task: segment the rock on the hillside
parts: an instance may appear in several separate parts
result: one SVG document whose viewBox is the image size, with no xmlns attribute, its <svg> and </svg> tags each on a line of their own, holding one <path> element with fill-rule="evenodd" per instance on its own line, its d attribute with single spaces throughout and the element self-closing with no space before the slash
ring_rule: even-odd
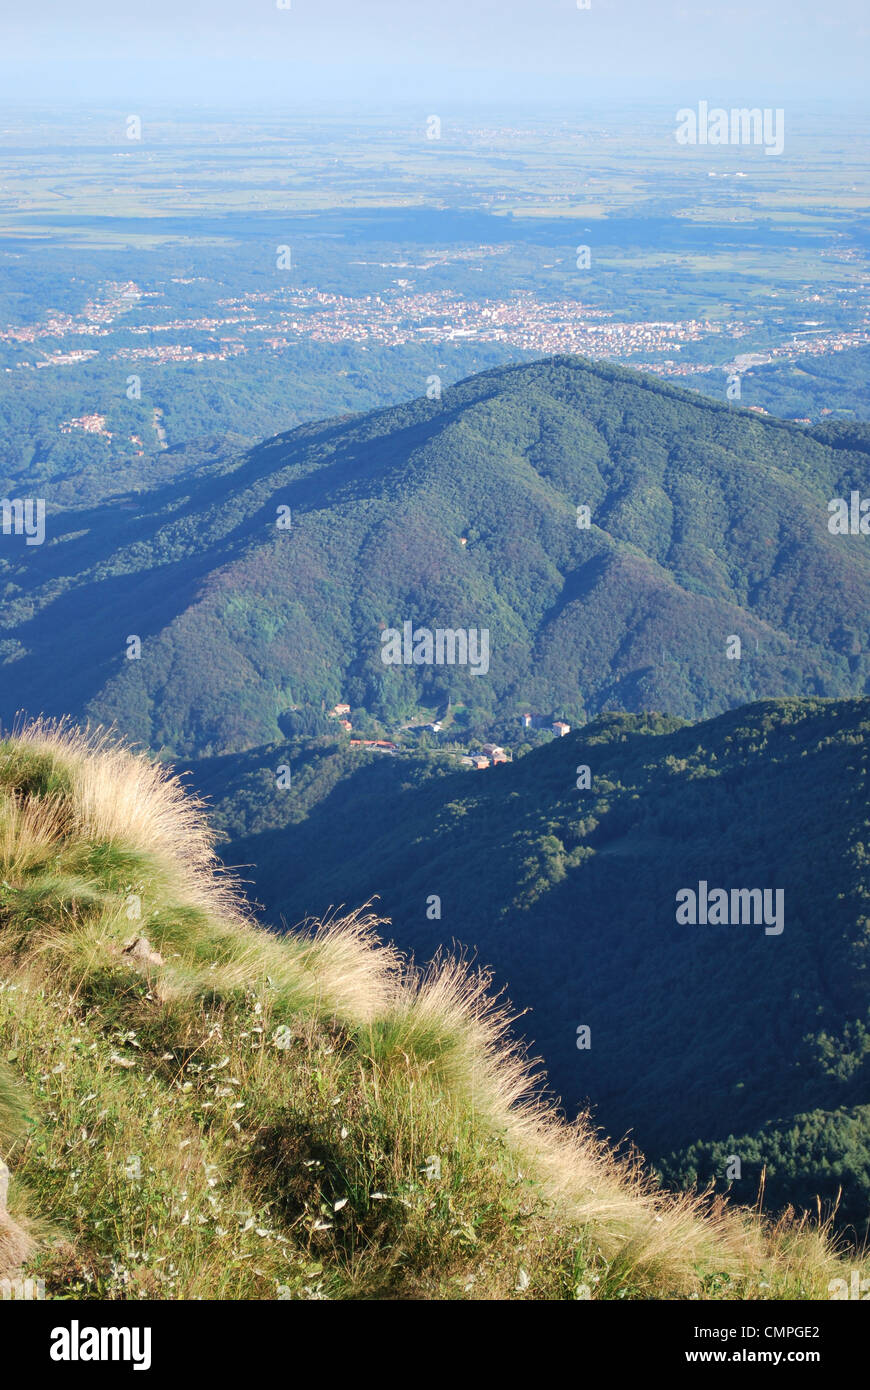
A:
<svg viewBox="0 0 870 1390">
<path fill-rule="evenodd" d="M 123 947 L 123 954 L 131 959 L 144 964 L 162 966 L 164 961 L 161 955 L 153 949 L 146 937 L 140 935 Z"/>
</svg>

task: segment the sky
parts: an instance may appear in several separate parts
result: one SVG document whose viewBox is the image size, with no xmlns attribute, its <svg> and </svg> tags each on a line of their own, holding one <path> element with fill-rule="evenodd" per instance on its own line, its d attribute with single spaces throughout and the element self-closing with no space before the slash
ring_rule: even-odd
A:
<svg viewBox="0 0 870 1390">
<path fill-rule="evenodd" d="M 635 99 L 767 106 L 863 98 L 870 74 L 870 4 L 861 0 L 633 0 L 590 0 L 587 10 L 573 0 L 288 0 L 236 0 L 36 0 L 0 0 L 0 102 L 48 106 L 120 104 L 125 107 L 259 105 L 318 111 L 351 107 L 375 109 L 419 103 L 434 111 L 454 105 L 586 104 Z"/>
</svg>

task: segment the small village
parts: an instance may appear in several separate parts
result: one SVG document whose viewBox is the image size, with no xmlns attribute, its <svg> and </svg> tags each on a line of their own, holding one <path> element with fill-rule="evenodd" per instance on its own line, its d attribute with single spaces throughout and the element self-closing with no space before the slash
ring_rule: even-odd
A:
<svg viewBox="0 0 870 1390">
<path fill-rule="evenodd" d="M 512 761 L 512 755 L 501 746 L 488 740 L 478 748 L 469 748 L 464 754 L 447 750 L 451 755 L 457 757 L 462 765 L 478 771 Z M 533 728 L 549 728 L 554 737 L 563 737 L 571 732 L 570 724 L 560 719 L 547 725 L 543 720 L 537 720 L 531 713 L 524 713 L 519 718 L 521 731 L 527 731 Z M 399 744 L 389 739 L 373 739 L 349 738 L 349 747 L 357 749 L 365 749 L 395 755 L 403 751 Z M 328 713 L 328 717 L 335 720 L 345 733 L 352 734 L 353 726 L 349 716 L 351 711 L 348 703 L 339 702 Z M 438 734 L 442 732 L 442 721 L 435 721 L 417 727 L 428 733 Z"/>
</svg>

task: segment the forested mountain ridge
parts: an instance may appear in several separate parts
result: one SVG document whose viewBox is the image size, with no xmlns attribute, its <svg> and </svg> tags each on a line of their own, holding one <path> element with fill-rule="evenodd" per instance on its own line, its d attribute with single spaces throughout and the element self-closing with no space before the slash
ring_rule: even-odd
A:
<svg viewBox="0 0 870 1390">
<path fill-rule="evenodd" d="M 867 471 L 862 437 L 828 442 L 792 425 L 721 404 L 628 370 L 560 357 L 479 374 L 428 400 L 299 428 L 223 463 L 212 461 L 179 479 L 91 510 L 47 505 L 46 544 L 27 548 L 22 537 L 2 537 L 2 655 L 5 665 L 0 714 L 7 721 L 19 710 L 93 715 L 176 757 L 238 751 L 274 740 L 305 715 L 344 700 L 389 726 L 450 701 L 477 728 L 530 711 L 579 722 L 607 708 L 658 709 L 693 719 L 763 696 L 864 694 L 869 673 L 859 619 L 870 603 L 870 565 L 865 537 L 829 533 L 827 503 L 860 487 Z M 380 632 L 404 622 L 488 631 L 491 656 L 485 675 L 455 665 L 383 666 Z M 741 638 L 741 659 L 728 659 L 728 638 Z"/>
<path fill-rule="evenodd" d="M 868 770 L 870 701 L 762 701 L 695 725 L 657 715 L 608 715 L 511 763 L 480 772 L 450 772 L 438 760 L 358 754 L 357 771 L 320 771 L 321 799 L 313 801 L 304 760 L 299 791 L 274 792 L 274 767 L 296 757 L 288 745 L 200 765 L 198 783 L 214 800 L 213 817 L 231 837 L 224 854 L 231 864 L 251 865 L 266 921 L 291 925 L 341 904 L 356 905 L 376 896 L 398 944 L 426 960 L 444 943 L 455 943 L 491 966 L 524 1016 L 519 1029 L 543 1055 L 553 1086 L 570 1110 L 589 1101 L 610 1135 L 631 1135 L 674 1179 L 723 1177 L 723 1155 L 743 1154 L 742 1197 L 753 1201 L 764 1163 L 771 1167 L 770 1201 L 806 1200 L 845 1187 L 844 1213 L 863 1223 L 870 1180 L 870 1144 L 866 1100 L 870 1071 L 870 960 Z M 714 889 L 782 892 L 781 930 L 758 923 L 679 922 L 678 893 Z M 578 1027 L 592 1030 L 589 1048 L 578 1046 Z M 338 756 L 321 748 L 318 767 Z"/>
</svg>

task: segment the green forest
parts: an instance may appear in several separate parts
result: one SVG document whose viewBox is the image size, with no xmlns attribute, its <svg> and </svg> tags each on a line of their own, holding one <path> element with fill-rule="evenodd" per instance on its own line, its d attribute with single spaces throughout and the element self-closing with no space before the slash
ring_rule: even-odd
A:
<svg viewBox="0 0 870 1390">
<path fill-rule="evenodd" d="M 521 1017 L 517 1025 L 570 1113 L 591 1102 L 595 1118 L 613 1138 L 629 1135 L 671 1183 L 724 1181 L 730 1155 L 742 1157 L 742 1175 L 731 1186 L 742 1201 L 755 1202 L 764 1168 L 768 1206 L 835 1198 L 843 1187 L 839 1218 L 864 1230 L 870 1161 L 870 931 L 868 779 L 869 700 L 762 701 L 696 725 L 660 715 L 609 714 L 504 766 L 460 772 L 434 753 L 402 756 L 342 751 L 324 740 L 287 744 L 197 765 L 194 776 L 226 838 L 224 858 L 251 876 L 267 922 L 292 926 L 315 914 L 376 899 L 396 943 L 425 961 L 444 943 L 460 945 L 472 959 L 491 965 Z M 757 925 L 681 926 L 675 921 L 675 894 L 703 880 L 712 886 L 783 889 L 785 910 L 782 935 L 768 935 Z M 289 790 L 276 792 L 275 770 L 284 763 L 294 772 Z M 591 1029 L 591 1047 L 579 1049 L 577 1029 Z M 578 790 L 580 768 L 589 768 L 590 787 Z"/>
</svg>

